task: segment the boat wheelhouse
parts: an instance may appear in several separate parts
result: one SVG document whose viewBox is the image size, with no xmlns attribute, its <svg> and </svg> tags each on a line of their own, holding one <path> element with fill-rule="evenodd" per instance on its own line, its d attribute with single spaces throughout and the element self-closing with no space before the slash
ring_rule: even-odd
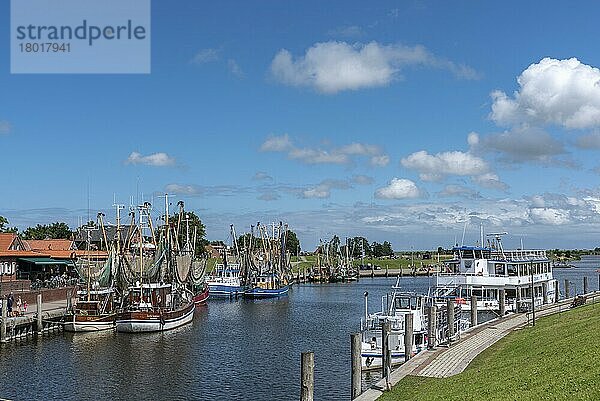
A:
<svg viewBox="0 0 600 401">
<path fill-rule="evenodd" d="M 115 302 L 115 288 L 106 288 L 108 289 L 89 290 L 77 291 L 78 299 L 71 313 L 67 314 L 63 329 L 68 332 L 88 332 L 114 329 L 117 312 Z"/>
<path fill-rule="evenodd" d="M 240 265 L 236 263 L 228 263 L 226 267 L 224 264 L 217 264 L 215 267 L 214 274 L 206 281 L 211 296 L 216 297 L 237 297 L 242 295 L 245 289 L 242 283 L 242 278 L 240 275 Z"/>
<path fill-rule="evenodd" d="M 445 270 L 436 275 L 436 286 L 432 295 L 437 298 L 454 297 L 457 304 L 462 304 L 466 309 L 470 309 L 470 301 L 472 296 L 477 296 L 477 311 L 496 311 L 500 309 L 500 290 L 504 290 L 506 311 L 522 311 L 531 309 L 532 298 L 537 306 L 554 302 L 557 298 L 556 287 L 556 281 L 553 277 L 551 261 L 546 254 L 546 250 L 527 250 L 523 249 L 509 250 L 504 250 L 500 239 L 503 234 L 489 234 L 495 236 L 495 241 L 489 247 L 463 246 L 453 248 L 454 255 L 452 260 L 445 262 Z"/>
<path fill-rule="evenodd" d="M 426 308 L 430 302 L 427 296 L 411 292 L 404 292 L 400 290 L 399 283 L 400 277 L 398 277 L 392 293 L 383 296 L 381 302 L 381 312 L 368 314 L 368 293 L 365 293 L 365 317 L 361 319 L 362 346 L 361 353 L 362 366 L 365 371 L 382 368 L 382 324 L 387 321 L 391 328 L 389 339 L 389 345 L 392 365 L 399 365 L 405 361 L 405 348 L 404 344 L 405 324 L 405 318 L 407 314 L 411 314 L 413 319 L 413 343 L 412 351 L 413 355 L 425 349 L 427 345 L 427 321 Z"/>
</svg>

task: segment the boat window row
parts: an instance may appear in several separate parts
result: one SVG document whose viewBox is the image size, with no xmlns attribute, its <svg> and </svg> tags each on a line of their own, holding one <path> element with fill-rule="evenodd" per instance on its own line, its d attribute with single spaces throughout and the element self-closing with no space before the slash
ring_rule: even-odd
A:
<svg viewBox="0 0 600 401">
<path fill-rule="evenodd" d="M 513 276 L 528 276 L 532 274 L 532 269 L 534 275 L 548 273 L 552 273 L 552 267 L 549 261 L 542 262 L 518 263 L 495 263 L 495 274 L 500 276 L 504 275 Z"/>
</svg>

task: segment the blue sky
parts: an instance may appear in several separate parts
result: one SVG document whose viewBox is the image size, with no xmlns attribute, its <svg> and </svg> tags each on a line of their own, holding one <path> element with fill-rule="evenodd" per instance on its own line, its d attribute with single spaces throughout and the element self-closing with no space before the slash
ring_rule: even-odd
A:
<svg viewBox="0 0 600 401">
<path fill-rule="evenodd" d="M 163 208 L 156 195 L 167 192 L 182 200 L 206 222 L 209 239 L 226 239 L 229 224 L 235 223 L 239 233 L 258 221 L 286 220 L 308 248 L 332 235 L 364 235 L 373 240 L 390 240 L 396 249 L 451 247 L 468 220 L 466 242 L 477 240 L 480 222 L 489 231 L 509 231 L 509 246 L 523 239 L 527 247 L 596 247 L 600 230 L 600 190 L 598 186 L 600 135 L 600 55 L 595 44 L 600 28 L 593 18 L 600 6 L 592 1 L 575 7 L 567 2 L 440 2 L 430 1 L 374 2 L 191 2 L 152 1 L 152 72 L 148 75 L 57 74 L 11 75 L 9 53 L 9 3 L 1 2 L 0 47 L 0 139 L 2 178 L 0 213 L 22 229 L 32 224 L 64 221 L 73 227 L 88 214 L 88 187 L 91 215 L 104 210 L 111 221 L 113 197 L 128 205 L 131 197 L 155 200 L 157 216 Z"/>
</svg>

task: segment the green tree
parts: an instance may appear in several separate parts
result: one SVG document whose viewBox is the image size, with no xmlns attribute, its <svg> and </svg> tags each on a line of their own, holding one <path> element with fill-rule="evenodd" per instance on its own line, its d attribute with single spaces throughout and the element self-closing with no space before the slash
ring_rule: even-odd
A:
<svg viewBox="0 0 600 401">
<path fill-rule="evenodd" d="M 28 227 L 23 233 L 23 238 L 31 240 L 56 239 L 71 239 L 73 234 L 69 227 L 66 223 L 62 222 L 57 222 L 47 225 L 42 225 L 38 224 L 34 227 Z"/>
<path fill-rule="evenodd" d="M 359 236 L 349 239 L 348 243 L 349 247 L 351 253 L 354 258 L 360 258 L 364 249 L 364 256 L 372 256 L 372 251 L 371 246 L 366 238 Z"/>
<path fill-rule="evenodd" d="M 13 228 L 8 227 L 9 222 L 5 217 L 1 216 L 0 217 L 0 232 L 3 233 L 17 233 L 18 229 L 13 227 Z"/>
<path fill-rule="evenodd" d="M 393 256 L 394 253 L 390 242 L 386 241 L 384 241 L 384 242 L 382 245 L 382 256 Z"/>
<path fill-rule="evenodd" d="M 295 232 L 291 230 L 287 230 L 286 241 L 286 251 L 290 253 L 292 255 L 296 255 L 300 250 L 300 242 Z"/>
<path fill-rule="evenodd" d="M 179 231 L 178 240 L 180 244 L 185 244 L 187 232 L 186 224 L 189 224 L 189 229 L 190 241 L 193 241 L 194 230 L 196 229 L 196 241 L 195 252 L 197 256 L 199 256 L 205 253 L 205 246 L 209 243 L 206 239 L 206 229 L 200 218 L 192 211 L 185 211 L 180 224 Z M 172 227 L 177 224 L 179 215 L 176 213 L 171 217 L 169 222 Z"/>
</svg>

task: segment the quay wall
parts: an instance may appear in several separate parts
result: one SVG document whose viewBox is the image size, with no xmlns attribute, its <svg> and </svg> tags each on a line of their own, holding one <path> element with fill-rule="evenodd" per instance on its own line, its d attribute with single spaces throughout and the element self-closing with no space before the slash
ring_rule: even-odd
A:
<svg viewBox="0 0 600 401">
<path fill-rule="evenodd" d="M 20 296 L 23 302 L 27 302 L 30 308 L 36 304 L 37 300 L 37 295 L 41 293 L 43 302 L 50 302 L 66 300 L 68 291 L 75 295 L 76 287 L 65 287 L 53 289 L 27 290 L 23 290 L 20 286 L 13 289 L 5 289 L 3 286 L 1 295 L 4 298 L 12 291 L 16 302 L 17 297 Z M 16 310 L 16 305 L 14 307 Z"/>
</svg>

